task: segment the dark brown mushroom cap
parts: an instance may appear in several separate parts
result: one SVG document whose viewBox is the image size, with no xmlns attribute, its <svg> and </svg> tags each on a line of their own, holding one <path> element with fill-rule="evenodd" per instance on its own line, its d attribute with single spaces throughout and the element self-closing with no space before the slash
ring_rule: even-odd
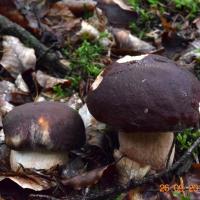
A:
<svg viewBox="0 0 200 200">
<path fill-rule="evenodd" d="M 29 103 L 16 107 L 11 111 L 7 114 L 3 120 L 3 129 L 5 134 L 5 138 L 6 144 L 15 149 L 37 149 L 62 150 L 70 150 L 78 148 L 82 146 L 85 142 L 85 128 L 82 120 L 77 111 L 76 111 L 69 107 L 65 103 L 53 102 L 40 102 L 36 103 Z"/>
<path fill-rule="evenodd" d="M 199 121 L 200 84 L 194 75 L 186 70 L 178 66 L 172 61 L 164 57 L 156 55 L 149 55 L 141 60 L 122 63 L 118 63 L 116 62 L 106 68 L 102 75 L 103 79 L 96 89 L 90 92 L 87 98 L 87 106 L 92 115 L 98 120 L 128 132 L 135 131 L 173 131 L 183 129 L 183 128 L 195 126 Z"/>
</svg>

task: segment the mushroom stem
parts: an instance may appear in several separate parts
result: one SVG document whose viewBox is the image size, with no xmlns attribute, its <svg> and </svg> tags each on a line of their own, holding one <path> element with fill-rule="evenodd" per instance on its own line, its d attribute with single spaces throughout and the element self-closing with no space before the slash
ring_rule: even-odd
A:
<svg viewBox="0 0 200 200">
<path fill-rule="evenodd" d="M 138 133 L 131 133 L 119 132 L 119 136 L 120 152 L 124 155 L 125 155 L 129 158 L 141 164 L 146 165 L 150 165 L 152 169 L 159 170 L 165 168 L 167 163 L 168 155 L 173 144 L 174 134 L 171 132 L 152 132 L 148 133 L 142 132 Z M 174 146 L 170 156 L 169 163 L 170 164 L 172 164 L 174 158 L 175 148 Z"/>
<path fill-rule="evenodd" d="M 68 153 L 64 152 L 60 152 L 40 151 L 19 151 L 11 150 L 10 155 L 10 162 L 11 168 L 14 172 L 15 171 L 19 170 L 20 166 L 22 166 L 25 168 L 44 169 L 49 169 L 54 166 L 58 165 L 62 165 L 67 163 L 68 159 Z"/>
</svg>

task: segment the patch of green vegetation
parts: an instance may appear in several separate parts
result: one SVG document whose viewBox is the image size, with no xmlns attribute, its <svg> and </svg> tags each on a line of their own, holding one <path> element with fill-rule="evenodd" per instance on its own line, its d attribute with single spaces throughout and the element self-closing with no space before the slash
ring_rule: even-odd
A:
<svg viewBox="0 0 200 200">
<path fill-rule="evenodd" d="M 156 7 L 157 8 L 159 4 L 159 1 L 157 0 L 149 0 L 145 1 L 135 0 L 128 0 L 129 3 L 132 7 L 134 11 L 138 13 L 139 17 L 136 23 L 135 21 L 130 24 L 130 28 L 133 34 L 137 35 L 140 38 L 145 38 L 145 33 L 151 30 L 152 22 L 156 20 L 157 16 L 152 12 L 152 8 Z"/>
<path fill-rule="evenodd" d="M 198 139 L 199 136 L 200 138 L 200 131 L 198 130 L 188 129 L 186 129 L 182 132 L 177 134 L 176 139 L 177 139 L 178 147 L 182 150 L 188 150 L 191 145 Z M 200 155 L 200 147 L 198 147 L 194 153 L 198 155 L 199 153 Z"/>
<path fill-rule="evenodd" d="M 65 57 L 70 61 L 70 71 L 69 75 L 65 77 L 67 79 L 71 81 L 71 85 L 70 88 L 72 90 L 78 90 L 80 81 L 82 80 L 87 81 L 88 78 L 92 78 L 95 79 L 96 77 L 101 71 L 104 66 L 101 62 L 101 57 L 105 50 L 103 46 L 101 45 L 100 40 L 108 36 L 108 34 L 103 32 L 101 32 L 99 37 L 97 41 L 95 41 L 91 42 L 86 39 L 83 40 L 79 46 L 75 49 L 74 48 L 74 47 L 70 49 L 62 49 L 62 52 Z"/>
<path fill-rule="evenodd" d="M 172 1 L 177 9 L 180 10 L 186 10 L 191 18 L 195 17 L 198 13 L 200 8 L 200 1 L 198 0 L 172 0 Z"/>
<path fill-rule="evenodd" d="M 116 198 L 112 200 L 122 200 L 122 196 L 121 195 L 117 195 L 119 196 L 115 197 Z"/>
<path fill-rule="evenodd" d="M 138 13 L 139 16 L 137 21 L 135 21 L 130 24 L 130 28 L 133 33 L 134 34 L 141 38 L 144 38 L 146 33 L 152 29 L 152 27 L 159 23 L 159 18 L 157 14 L 158 13 L 162 14 L 164 13 L 168 13 L 171 15 L 169 16 L 177 15 L 177 13 L 179 13 L 184 16 L 188 16 L 191 20 L 195 18 L 198 14 L 200 9 L 200 1 L 198 0 L 173 0 L 169 1 L 165 0 L 128 0 L 129 3 L 132 7 L 134 11 Z"/>
<path fill-rule="evenodd" d="M 188 195 L 184 195 L 183 193 L 179 192 L 175 192 L 177 191 L 173 192 L 173 197 L 175 197 L 179 199 L 180 200 L 190 200 L 190 196 Z"/>
<path fill-rule="evenodd" d="M 53 91 L 55 94 L 57 98 L 63 98 L 71 95 L 71 92 L 69 88 L 62 88 L 62 86 L 58 84 L 59 85 L 55 85 L 53 88 Z"/>
<path fill-rule="evenodd" d="M 97 63 L 100 61 L 100 56 L 103 51 L 103 47 L 100 44 L 96 43 L 93 44 L 89 42 L 86 40 L 84 40 L 80 47 L 77 49 L 75 51 L 72 55 L 71 64 L 72 69 L 74 70 L 78 68 L 80 70 L 87 76 L 93 76 L 95 77 L 100 73 L 101 69 L 101 65 Z"/>
</svg>

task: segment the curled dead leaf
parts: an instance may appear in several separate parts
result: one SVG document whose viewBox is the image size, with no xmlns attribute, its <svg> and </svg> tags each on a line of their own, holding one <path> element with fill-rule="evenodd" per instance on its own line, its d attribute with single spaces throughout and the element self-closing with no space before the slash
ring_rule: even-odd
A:
<svg viewBox="0 0 200 200">
<path fill-rule="evenodd" d="M 93 12 L 95 9 L 97 3 L 95 1 L 91 0 L 81 0 L 77 1 L 71 0 L 63 0 L 63 1 L 74 14 L 79 15 L 80 15 L 86 12 Z"/>
<path fill-rule="evenodd" d="M 76 110 L 80 109 L 80 108 L 83 104 L 83 103 L 78 94 L 79 93 L 76 93 L 72 95 L 69 99 L 67 103 L 68 105 L 69 106 Z"/>
<path fill-rule="evenodd" d="M 111 169 L 113 166 L 112 164 L 102 167 L 98 168 L 82 174 L 74 177 L 70 179 L 64 180 L 64 179 L 61 181 L 63 185 L 68 186 L 70 186 L 77 190 L 79 190 L 83 188 L 89 187 L 98 183 L 101 178 L 105 175 L 107 171 Z"/>
<path fill-rule="evenodd" d="M 57 184 L 53 181 L 51 181 L 46 179 L 39 176 L 31 175 L 11 175 L 4 173 L 2 176 L 0 173 L 0 181 L 3 181 L 5 179 L 9 179 L 14 182 L 20 186 L 25 189 L 31 189 L 35 191 L 39 191 L 46 190 L 55 186 Z"/>
<path fill-rule="evenodd" d="M 35 67 L 36 62 L 36 58 L 35 54 L 34 49 L 29 48 L 25 46 L 21 42 L 18 38 L 11 36 L 3 36 L 3 55 L 1 60 L 0 63 L 11 75 L 11 76 L 15 78 L 20 74 L 25 71 L 29 69 L 34 69 Z"/>
<path fill-rule="evenodd" d="M 3 116 L 12 110 L 14 107 L 13 105 L 9 103 L 5 100 L 3 95 L 0 95 L 0 112 L 2 116 Z"/>
<path fill-rule="evenodd" d="M 28 23 L 24 16 L 19 12 L 19 9 L 18 11 L 15 5 L 15 2 L 13 1 L 1 0 L 0 3 L 0 14 L 7 17 L 8 18 L 12 21 L 16 23 L 21 25 L 23 27 L 27 27 L 28 25 Z"/>
<path fill-rule="evenodd" d="M 120 0 L 98 0 L 97 8 L 98 6 L 103 12 L 107 18 L 110 25 L 111 25 L 114 27 L 129 27 L 130 23 L 134 20 L 136 20 L 138 16 L 137 13 L 132 10 L 129 5 Z"/>
<path fill-rule="evenodd" d="M 46 90 L 48 89 L 52 89 L 55 85 L 61 84 L 59 85 L 64 85 L 68 87 L 70 85 L 70 81 L 66 79 L 57 78 L 46 74 L 39 70 L 36 73 L 36 79 L 40 86 Z"/>
<path fill-rule="evenodd" d="M 29 89 L 27 85 L 22 77 L 22 76 L 23 75 L 19 74 L 16 79 L 15 82 L 15 84 L 19 90 L 23 91 L 21 92 L 29 93 Z"/>
<path fill-rule="evenodd" d="M 117 53 L 117 52 L 121 54 L 127 54 L 149 53 L 155 50 L 155 47 L 148 43 L 138 38 L 130 33 L 130 31 L 125 30 L 116 28 L 112 28 L 111 30 L 115 38 L 116 42 L 116 46 L 114 46 L 112 50 Z"/>
<path fill-rule="evenodd" d="M 45 16 L 41 20 L 45 28 L 44 30 L 54 36 L 61 46 L 63 45 L 66 38 L 69 37 L 69 40 L 74 33 L 72 32 L 79 27 L 81 22 L 79 18 L 76 18 L 73 14 L 69 9 L 67 5 L 66 5 L 62 1 L 51 4 Z"/>
<path fill-rule="evenodd" d="M 3 106 L 4 105 L 9 105 L 9 103 L 16 105 L 18 105 L 26 103 L 32 101 L 32 99 L 28 92 L 24 92 L 22 91 L 17 88 L 16 87 L 13 83 L 4 80 L 0 82 L 0 97 L 3 103 L 4 100 Z M 7 100 L 7 104 L 6 102 Z"/>
</svg>

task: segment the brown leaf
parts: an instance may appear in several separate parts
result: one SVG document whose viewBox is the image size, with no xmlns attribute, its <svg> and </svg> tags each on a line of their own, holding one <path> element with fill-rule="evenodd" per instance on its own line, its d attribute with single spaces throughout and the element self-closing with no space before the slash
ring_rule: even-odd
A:
<svg viewBox="0 0 200 200">
<path fill-rule="evenodd" d="M 74 177 L 70 179 L 64 180 L 62 180 L 62 184 L 64 184 L 66 186 L 70 186 L 77 190 L 79 190 L 83 188 L 89 187 L 98 183 L 99 181 L 103 176 L 106 172 L 107 171 L 112 167 L 114 166 L 110 164 L 100 168 L 95 169 L 80 175 Z"/>
<path fill-rule="evenodd" d="M 1 81 L 0 84 L 0 95 L 2 100 L 3 98 L 5 102 L 6 101 L 15 105 L 18 105 L 26 103 L 32 101 L 32 99 L 29 93 L 25 92 L 22 91 L 17 88 L 16 87 L 14 84 L 8 81 Z"/>
<path fill-rule="evenodd" d="M 193 22 L 196 26 L 199 32 L 200 32 L 200 17 L 197 17 Z"/>
<path fill-rule="evenodd" d="M 122 29 L 114 28 L 113 27 L 112 32 L 115 38 L 116 44 L 112 49 L 115 53 L 124 54 L 134 54 L 145 53 L 149 53 L 155 50 L 155 47 L 148 43 L 144 41 L 143 41 L 130 33 L 129 31 Z"/>
<path fill-rule="evenodd" d="M 55 182 L 51 181 L 48 180 L 39 176 L 33 175 L 24 175 L 26 174 L 20 175 L 10 175 L 5 173 L 1 175 L 0 176 L 0 181 L 3 181 L 5 179 L 9 179 L 17 184 L 23 188 L 31 189 L 35 191 L 39 191 L 46 190 L 55 186 L 56 184 Z"/>
<path fill-rule="evenodd" d="M 36 61 L 36 57 L 33 49 L 26 47 L 22 44 L 18 38 L 11 36 L 3 36 L 3 56 L 0 62 L 0 63 L 11 75 L 11 76 L 15 78 L 20 74 L 25 71 L 29 69 L 34 69 L 35 67 Z"/>
<path fill-rule="evenodd" d="M 28 27 L 28 23 L 24 16 L 17 10 L 13 0 L 1 0 L 0 3 L 0 14 L 7 17 L 8 18 L 12 21 L 22 26 L 23 27 Z"/>
<path fill-rule="evenodd" d="M 22 76 L 23 75 L 19 74 L 16 79 L 15 81 L 15 85 L 16 85 L 18 89 L 25 93 L 29 93 L 29 89 L 27 85 L 22 77 Z"/>
<path fill-rule="evenodd" d="M 124 28 L 127 27 L 127 29 L 132 21 L 137 19 L 138 17 L 137 13 L 131 10 L 130 6 L 126 5 L 123 1 L 119 0 L 98 0 L 97 8 L 98 6 L 103 11 L 106 16 L 108 20 L 109 24 L 115 27 L 122 27 Z"/>
<path fill-rule="evenodd" d="M 67 5 L 66 5 L 62 2 L 56 2 L 58 3 L 51 4 L 51 5 L 47 13 L 41 20 L 41 21 L 43 24 L 45 29 L 43 30 L 50 32 L 55 35 L 60 44 L 64 44 L 64 41 L 67 36 L 72 36 L 69 34 L 73 34 L 73 29 L 75 29 L 78 27 L 80 27 L 80 20 L 79 18 L 75 18 L 71 11 L 69 9 Z"/>
<path fill-rule="evenodd" d="M 15 107 L 13 105 L 9 103 L 5 100 L 3 95 L 0 95 L 0 114 L 3 116 L 13 109 Z"/>
<path fill-rule="evenodd" d="M 158 13 L 158 17 L 159 16 L 163 27 L 165 32 L 176 32 L 176 27 L 174 27 L 173 23 L 172 23 L 169 21 L 162 15 Z"/>
<path fill-rule="evenodd" d="M 80 108 L 83 104 L 83 103 L 78 94 L 79 93 L 76 93 L 72 95 L 69 99 L 67 103 L 68 105 L 69 106 L 76 110 L 79 110 Z"/>
<path fill-rule="evenodd" d="M 17 8 L 25 17 L 28 22 L 28 26 L 32 28 L 33 29 L 35 33 L 37 33 L 41 32 L 41 28 L 40 19 L 46 14 L 49 7 L 49 5 L 48 1 L 44 0 L 39 0 L 41 1 L 35 0 L 28 0 L 30 1 L 24 0 L 14 0 L 14 2 Z"/>
<path fill-rule="evenodd" d="M 68 7 L 74 14 L 79 16 L 85 13 L 86 12 L 92 12 L 94 11 L 96 6 L 96 2 L 92 0 L 81 0 L 77 1 L 71 0 L 63 0 L 64 4 L 68 6 Z"/>
<path fill-rule="evenodd" d="M 66 79 L 56 78 L 52 76 L 46 74 L 39 70 L 36 73 L 36 79 L 40 86 L 46 90 L 48 89 L 52 89 L 54 86 L 60 84 L 58 85 L 62 85 L 68 87 L 69 87 L 70 83 L 70 81 Z"/>
</svg>

